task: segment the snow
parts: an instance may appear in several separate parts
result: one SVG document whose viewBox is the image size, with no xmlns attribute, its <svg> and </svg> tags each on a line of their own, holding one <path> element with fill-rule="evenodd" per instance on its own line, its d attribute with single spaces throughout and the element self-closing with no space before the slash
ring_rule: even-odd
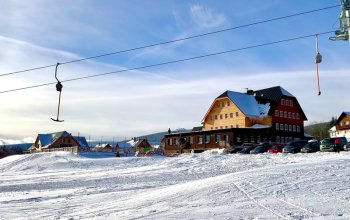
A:
<svg viewBox="0 0 350 220">
<path fill-rule="evenodd" d="M 198 154 L 186 154 L 175 157 L 133 157 L 117 158 L 109 154 L 86 153 L 78 155 L 65 152 L 57 152 L 10 156 L 0 160 L 0 219 L 350 219 L 350 152 L 301 154 L 269 154 L 247 155 L 225 154 L 221 151 L 213 150 Z"/>
<path fill-rule="evenodd" d="M 235 92 L 231 91 L 227 91 L 227 94 L 231 101 L 236 104 L 239 109 L 245 114 L 250 116 L 257 117 L 265 116 L 268 114 L 270 107 L 270 103 L 262 104 L 258 103 L 254 96 L 243 93 Z"/>
</svg>

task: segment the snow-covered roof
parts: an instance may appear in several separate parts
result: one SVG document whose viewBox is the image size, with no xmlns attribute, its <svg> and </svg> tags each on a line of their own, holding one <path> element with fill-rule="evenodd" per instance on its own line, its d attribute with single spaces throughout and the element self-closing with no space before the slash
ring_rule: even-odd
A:
<svg viewBox="0 0 350 220">
<path fill-rule="evenodd" d="M 127 142 L 120 142 L 116 144 L 118 145 L 117 146 L 120 148 L 131 148 L 132 146 L 133 145 Z"/>
<path fill-rule="evenodd" d="M 227 91 L 227 96 L 232 102 L 236 104 L 239 109 L 245 114 L 249 116 L 254 116 L 256 117 L 265 116 L 268 114 L 270 107 L 270 103 L 262 104 L 258 103 L 258 102 L 253 95 L 249 95 L 244 93 L 235 92 L 231 91 Z"/>
<path fill-rule="evenodd" d="M 78 142 L 81 147 L 89 147 L 89 144 L 87 142 L 85 137 L 82 137 L 78 136 L 80 137 L 74 136 L 75 140 Z"/>
<path fill-rule="evenodd" d="M 255 124 L 252 126 L 247 128 L 259 129 L 266 128 L 270 128 L 270 126 L 268 125 Z"/>
<path fill-rule="evenodd" d="M 60 137 L 63 136 L 67 136 L 71 135 L 71 134 L 65 131 L 60 131 L 62 132 L 58 132 L 46 134 L 38 134 L 39 141 L 43 148 L 47 148 L 48 147 Z"/>
</svg>

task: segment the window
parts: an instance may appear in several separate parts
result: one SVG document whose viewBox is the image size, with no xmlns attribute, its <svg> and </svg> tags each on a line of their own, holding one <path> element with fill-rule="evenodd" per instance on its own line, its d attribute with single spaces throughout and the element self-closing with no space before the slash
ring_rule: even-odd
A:
<svg viewBox="0 0 350 220">
<path fill-rule="evenodd" d="M 284 118 L 288 118 L 287 112 L 285 110 L 284 113 Z"/>
<path fill-rule="evenodd" d="M 168 140 L 168 144 L 170 147 L 173 143 L 172 142 L 172 138 L 169 138 Z"/>
<path fill-rule="evenodd" d="M 210 143 L 210 135 L 206 135 L 206 139 L 205 137 L 206 141 L 205 139 L 206 143 Z"/>
<path fill-rule="evenodd" d="M 253 143 L 255 142 L 255 139 L 253 134 L 251 134 L 250 138 L 250 142 Z"/>
<path fill-rule="evenodd" d="M 281 143 L 285 143 L 285 141 L 284 137 L 281 137 Z"/>
<path fill-rule="evenodd" d="M 284 128 L 284 124 L 280 124 L 280 130 L 282 130 L 283 132 Z"/>
<path fill-rule="evenodd" d="M 289 125 L 289 131 L 292 131 L 292 125 Z"/>
<path fill-rule="evenodd" d="M 276 130 L 279 130 L 279 123 L 276 123 Z"/>
<path fill-rule="evenodd" d="M 239 128 L 239 126 L 240 125 L 236 124 L 236 128 Z"/>
<path fill-rule="evenodd" d="M 292 119 L 295 119 L 295 113 L 292 113 Z"/>
<path fill-rule="evenodd" d="M 294 101 L 290 100 L 290 106 L 293 107 L 293 102 Z"/>
<path fill-rule="evenodd" d="M 233 118 L 233 113 L 230 113 L 230 118 Z"/>
<path fill-rule="evenodd" d="M 218 109 L 220 107 L 220 103 L 218 101 L 217 105 Z"/>
<path fill-rule="evenodd" d="M 288 106 L 289 106 L 289 100 L 285 100 L 285 105 Z"/>
<path fill-rule="evenodd" d="M 218 133 L 215 137 L 215 142 L 220 142 L 221 140 L 221 135 L 219 134 Z"/>
<path fill-rule="evenodd" d="M 277 110 L 275 110 L 275 116 L 278 117 L 279 115 L 279 111 Z"/>
<path fill-rule="evenodd" d="M 299 113 L 296 113 L 296 119 L 300 119 L 300 117 Z"/>
<path fill-rule="evenodd" d="M 288 118 L 291 118 L 291 112 L 288 112 Z"/>
<path fill-rule="evenodd" d="M 228 114 L 225 114 L 225 118 L 228 118 Z"/>
<path fill-rule="evenodd" d="M 220 129 L 223 129 L 223 126 L 220 126 Z"/>
<path fill-rule="evenodd" d="M 229 142 L 229 136 L 228 135 L 224 135 L 224 138 L 225 142 Z"/>
<path fill-rule="evenodd" d="M 280 117 L 283 117 L 283 111 L 280 111 Z"/>
<path fill-rule="evenodd" d="M 347 122 L 344 124 L 349 125 L 349 121 L 345 121 Z"/>
<path fill-rule="evenodd" d="M 236 111 L 236 117 L 240 116 L 239 115 L 238 111 L 237 113 Z"/>
<path fill-rule="evenodd" d="M 179 139 L 175 139 L 174 143 L 175 141 L 175 145 L 178 145 L 176 146 L 180 145 Z"/>
<path fill-rule="evenodd" d="M 223 117 L 221 113 L 220 115 L 220 119 L 223 119 Z"/>
<path fill-rule="evenodd" d="M 283 99 L 281 99 L 281 105 L 285 105 L 285 100 Z"/>
<path fill-rule="evenodd" d="M 214 116 L 215 120 L 219 119 L 218 118 L 217 115 Z"/>
<path fill-rule="evenodd" d="M 194 140 L 193 136 L 190 136 L 189 139 L 190 144 L 193 144 Z"/>
<path fill-rule="evenodd" d="M 231 129 L 232 128 L 235 126 L 231 125 Z"/>
<path fill-rule="evenodd" d="M 226 130 L 228 127 L 229 126 L 225 126 Z"/>
<path fill-rule="evenodd" d="M 300 126 L 297 126 L 297 132 L 300 132 Z"/>
<path fill-rule="evenodd" d="M 293 125 L 293 132 L 296 132 L 296 125 Z"/>
<path fill-rule="evenodd" d="M 203 138 L 204 137 L 200 136 L 198 138 L 198 144 L 202 144 L 203 142 Z"/>
<path fill-rule="evenodd" d="M 288 126 L 289 125 L 285 124 L 285 131 L 288 131 Z"/>
<path fill-rule="evenodd" d="M 279 143 L 280 143 L 281 139 L 280 141 L 280 136 L 276 136 L 276 142 Z"/>
<path fill-rule="evenodd" d="M 261 143 L 261 137 L 258 133 L 257 138 L 257 143 Z"/>
<path fill-rule="evenodd" d="M 222 107 L 225 107 L 225 103 L 223 101 L 221 104 Z"/>
<path fill-rule="evenodd" d="M 239 134 L 236 136 L 236 140 L 237 142 L 241 142 L 241 138 Z"/>
<path fill-rule="evenodd" d="M 211 127 L 211 130 L 213 130 L 213 127 Z"/>
<path fill-rule="evenodd" d="M 228 100 L 227 105 L 228 106 L 230 106 L 230 102 Z"/>
<path fill-rule="evenodd" d="M 215 129 L 218 129 L 218 127 L 215 127 Z"/>
</svg>

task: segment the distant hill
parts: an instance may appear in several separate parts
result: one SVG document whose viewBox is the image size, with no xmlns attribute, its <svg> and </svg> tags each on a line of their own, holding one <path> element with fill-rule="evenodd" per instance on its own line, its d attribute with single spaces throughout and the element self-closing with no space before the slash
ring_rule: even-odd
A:
<svg viewBox="0 0 350 220">
<path fill-rule="evenodd" d="M 167 134 L 167 132 L 158 132 L 160 133 L 156 133 L 142 136 L 136 138 L 139 139 L 147 139 L 150 144 L 153 145 L 160 145 L 161 141 L 165 134 Z"/>
<path fill-rule="evenodd" d="M 163 140 L 164 135 L 168 134 L 168 132 L 158 132 L 160 133 L 156 133 L 142 136 L 136 138 L 139 139 L 147 139 L 150 144 L 153 145 L 160 145 L 161 143 L 162 138 Z M 188 132 L 192 130 L 193 129 L 181 129 L 181 132 Z"/>
<path fill-rule="evenodd" d="M 329 135 L 328 131 L 331 127 L 330 122 L 319 122 L 321 123 L 317 123 L 310 125 L 304 127 L 305 133 L 309 134 L 315 137 L 316 139 L 321 140 L 325 138 L 329 137 Z"/>
</svg>

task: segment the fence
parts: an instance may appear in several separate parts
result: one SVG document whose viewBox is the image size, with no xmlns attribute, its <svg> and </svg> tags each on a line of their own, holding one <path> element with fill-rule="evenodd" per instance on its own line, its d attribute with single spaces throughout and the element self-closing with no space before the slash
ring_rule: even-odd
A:
<svg viewBox="0 0 350 220">
<path fill-rule="evenodd" d="M 50 152 L 63 151 L 67 152 L 78 153 L 79 151 L 79 147 L 77 146 L 71 146 L 73 147 L 69 147 L 55 148 L 45 148 L 40 151 L 43 152 Z"/>
</svg>

